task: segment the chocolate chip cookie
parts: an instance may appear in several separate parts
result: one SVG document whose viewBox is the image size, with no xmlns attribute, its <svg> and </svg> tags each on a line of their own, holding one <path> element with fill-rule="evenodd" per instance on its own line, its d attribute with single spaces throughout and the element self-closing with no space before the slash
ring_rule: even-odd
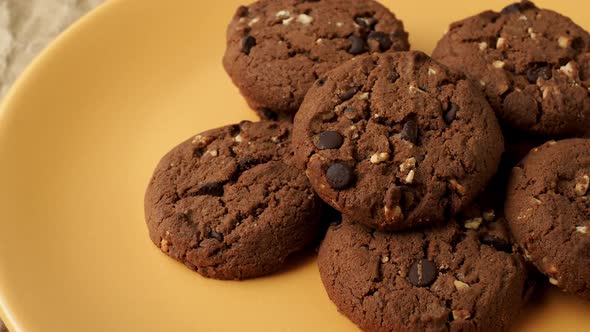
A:
<svg viewBox="0 0 590 332">
<path fill-rule="evenodd" d="M 433 53 L 433 58 L 450 67 L 466 74 L 480 83 L 497 115 L 506 126 L 526 132 L 543 135 L 582 136 L 590 125 L 590 34 L 568 18 L 550 10 L 540 9 L 527 0 L 505 7 L 500 13 L 488 11 L 452 24 L 449 31 L 439 42 Z"/>
<path fill-rule="evenodd" d="M 324 200 L 338 210 L 371 227 L 386 230 L 397 230 L 444 221 L 446 216 L 461 210 L 480 193 L 496 170 L 503 150 L 503 139 L 500 128 L 494 114 L 482 93 L 474 83 L 450 71 L 421 52 L 398 52 L 362 56 L 350 61 L 334 70 L 311 88 L 295 118 L 293 143 L 299 165 L 304 168 L 314 188 Z"/>
<path fill-rule="evenodd" d="M 268 274 L 278 269 L 289 255 L 303 248 L 316 238 L 321 228 L 318 222 L 321 204 L 303 173 L 289 165 L 292 154 L 290 144 L 291 126 L 286 123 L 263 121 L 258 123 L 246 122 L 208 131 L 191 138 L 173 149 L 159 163 L 145 195 L 145 214 L 151 240 L 165 253 L 206 277 L 222 279 L 244 279 Z"/>
<path fill-rule="evenodd" d="M 363 53 L 405 50 L 409 49 L 408 34 L 404 31 L 403 24 L 389 10 L 373 0 L 260 0 L 246 7 L 239 7 L 227 30 L 227 48 L 223 61 L 224 67 L 251 107 L 264 117 L 292 116 L 298 109 L 307 91 L 316 80 L 324 78 L 325 73 L 343 62 Z"/>
<path fill-rule="evenodd" d="M 320 248 L 318 261 L 321 277 L 329 297 L 343 314 L 365 331 L 506 331 L 517 316 L 526 299 L 525 282 L 527 275 L 524 261 L 520 255 L 513 253 L 506 231 L 490 210 L 470 219 L 462 219 L 460 223 L 453 221 L 445 225 L 415 231 L 395 233 L 383 233 L 352 222 L 346 217 L 342 224 L 330 227 L 327 235 Z"/>
<path fill-rule="evenodd" d="M 507 191 L 505 212 L 515 238 L 528 257 L 542 273 L 548 276 L 550 282 L 568 293 L 576 294 L 590 301 L 590 193 L 588 189 L 590 182 L 590 139 L 570 139 L 556 142 L 552 141 L 532 150 L 512 172 Z"/>
</svg>

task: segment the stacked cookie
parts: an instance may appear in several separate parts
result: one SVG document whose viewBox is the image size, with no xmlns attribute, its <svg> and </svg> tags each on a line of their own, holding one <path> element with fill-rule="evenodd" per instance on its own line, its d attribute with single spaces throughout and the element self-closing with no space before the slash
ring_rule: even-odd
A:
<svg viewBox="0 0 590 332">
<path fill-rule="evenodd" d="M 587 234 L 590 217 L 590 140 L 580 138 L 590 131 L 590 35 L 567 18 L 526 1 L 508 6 L 499 13 L 489 11 L 453 24 L 430 57 L 421 52 L 409 51 L 408 35 L 395 15 L 374 0 L 261 0 L 247 7 L 239 7 L 228 29 L 224 67 L 245 98 L 262 119 L 210 130 L 181 143 L 161 160 L 147 189 L 145 209 L 150 238 L 161 250 L 204 276 L 221 279 L 246 279 L 277 271 L 289 255 L 321 240 L 318 264 L 327 293 L 341 312 L 366 331 L 435 330 L 507 330 L 530 295 L 533 282 L 529 272 L 533 265 L 563 290 L 590 300 L 590 239 Z"/>
</svg>

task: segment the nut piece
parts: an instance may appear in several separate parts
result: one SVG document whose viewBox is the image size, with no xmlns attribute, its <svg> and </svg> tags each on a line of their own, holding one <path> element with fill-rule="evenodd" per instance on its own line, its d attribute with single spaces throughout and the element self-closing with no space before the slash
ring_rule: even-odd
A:
<svg viewBox="0 0 590 332">
<path fill-rule="evenodd" d="M 243 137 L 239 134 L 233 138 L 234 141 L 238 143 L 242 142 L 243 141 Z"/>
<path fill-rule="evenodd" d="M 369 97 L 369 93 L 367 92 L 363 93 L 359 96 L 359 98 L 358 99 L 362 101 L 363 100 L 367 100 Z"/>
<path fill-rule="evenodd" d="M 208 154 L 213 157 L 217 157 L 218 155 L 218 150 L 209 150 L 204 154 Z"/>
<path fill-rule="evenodd" d="M 577 196 L 583 196 L 587 193 L 590 182 L 590 178 L 588 175 L 584 175 L 576 181 L 575 187 L 574 191 Z"/>
<path fill-rule="evenodd" d="M 386 255 L 381 257 L 381 261 L 382 263 L 386 263 L 389 262 L 390 258 L 390 257 Z"/>
<path fill-rule="evenodd" d="M 505 66 L 505 62 L 497 60 L 492 63 L 492 64 L 494 68 L 501 69 Z"/>
<path fill-rule="evenodd" d="M 404 180 L 406 184 L 407 183 L 409 184 L 413 183 L 413 182 L 415 175 L 415 170 L 410 170 L 410 172 L 409 172 Z"/>
<path fill-rule="evenodd" d="M 533 28 L 528 28 L 527 32 L 528 32 L 531 39 L 536 40 L 537 38 L 537 33 L 534 32 Z"/>
<path fill-rule="evenodd" d="M 542 97 L 543 99 L 547 99 L 551 94 L 553 92 L 553 88 L 550 86 L 541 86 L 540 88 L 542 91 Z"/>
<path fill-rule="evenodd" d="M 455 288 L 459 291 L 463 291 L 468 289 L 471 287 L 468 284 L 463 282 L 459 280 L 455 280 L 454 283 Z"/>
<path fill-rule="evenodd" d="M 557 279 L 550 277 L 549 280 L 550 283 L 554 285 L 558 285 L 559 283 L 559 281 Z"/>
<path fill-rule="evenodd" d="M 302 24 L 304 25 L 308 25 L 312 23 L 314 19 L 310 16 L 305 14 L 301 14 L 297 16 L 297 22 Z"/>
<path fill-rule="evenodd" d="M 405 172 L 408 170 L 414 169 L 416 166 L 416 158 L 412 157 L 408 159 L 401 164 L 400 163 L 399 169 L 401 172 Z"/>
<path fill-rule="evenodd" d="M 495 216 L 495 212 L 493 209 L 489 209 L 483 212 L 483 219 L 488 222 L 490 222 L 494 220 L 496 215 Z"/>
<path fill-rule="evenodd" d="M 424 90 L 420 88 L 415 86 L 416 85 L 410 85 L 409 87 L 409 91 L 412 93 L 426 93 L 426 91 L 424 91 Z"/>
<path fill-rule="evenodd" d="M 466 320 L 472 317 L 470 311 L 466 310 L 454 310 L 452 311 L 453 319 L 456 320 L 460 320 L 458 319 Z"/>
<path fill-rule="evenodd" d="M 501 37 L 497 39 L 496 46 L 497 49 L 501 49 L 505 46 L 505 42 L 506 42 L 505 38 Z"/>
<path fill-rule="evenodd" d="M 257 17 L 256 17 L 251 20 L 250 21 L 248 24 L 249 27 L 251 27 L 258 22 L 259 22 L 260 19 Z"/>
<path fill-rule="evenodd" d="M 400 206 L 396 206 L 392 209 L 391 209 L 386 206 L 385 205 L 384 211 L 386 219 L 389 220 L 398 221 L 403 219 L 403 213 Z"/>
<path fill-rule="evenodd" d="M 208 136 L 206 136 L 196 135 L 193 139 L 191 143 L 194 145 L 201 146 L 205 146 L 209 144 L 213 141 L 213 138 Z"/>
<path fill-rule="evenodd" d="M 558 43 L 559 47 L 564 49 L 569 47 L 571 44 L 571 39 L 565 36 L 560 36 L 558 39 Z"/>
<path fill-rule="evenodd" d="M 380 152 L 382 153 L 377 153 L 373 154 L 370 158 L 370 162 L 373 164 L 379 164 L 389 159 L 390 157 L 389 153 L 385 152 Z"/>
<path fill-rule="evenodd" d="M 168 247 L 169 242 L 165 239 L 162 239 L 160 245 L 160 247 L 162 251 L 167 253 L 169 249 L 169 245 Z"/>
<path fill-rule="evenodd" d="M 587 234 L 587 227 L 585 226 L 576 226 L 576 231 L 583 234 Z"/>
<path fill-rule="evenodd" d="M 486 42 L 480 42 L 478 45 L 480 50 L 482 50 L 482 51 L 487 49 L 488 47 L 488 43 Z"/>
<path fill-rule="evenodd" d="M 465 228 L 470 229 L 474 229 L 474 230 L 478 229 L 481 224 L 483 220 L 484 219 L 477 217 L 479 218 L 475 218 L 471 219 L 465 221 L 464 226 Z"/>
<path fill-rule="evenodd" d="M 453 189 L 458 193 L 461 195 L 465 195 L 466 191 L 466 189 L 454 179 L 450 179 L 452 180 L 449 180 L 449 183 L 452 189 Z"/>
<path fill-rule="evenodd" d="M 574 77 L 574 66 L 573 68 L 572 62 L 568 62 L 565 66 L 560 67 L 560 69 L 559 70 L 571 79 L 575 78 Z"/>
<path fill-rule="evenodd" d="M 430 67 L 429 67 L 428 71 L 428 75 L 436 75 L 437 73 L 437 72 L 434 68 Z"/>
<path fill-rule="evenodd" d="M 292 15 L 291 14 L 288 10 L 279 10 L 275 15 L 277 18 L 282 19 L 288 18 Z"/>
</svg>

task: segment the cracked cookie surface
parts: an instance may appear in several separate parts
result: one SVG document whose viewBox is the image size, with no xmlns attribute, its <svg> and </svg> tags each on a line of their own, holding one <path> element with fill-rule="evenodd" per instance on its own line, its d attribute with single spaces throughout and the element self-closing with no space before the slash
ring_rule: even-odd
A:
<svg viewBox="0 0 590 332">
<path fill-rule="evenodd" d="M 494 114 L 482 93 L 471 81 L 453 73 L 421 52 L 398 52 L 398 53 L 366 55 L 350 61 L 329 73 L 325 81 L 316 83 L 310 90 L 295 118 L 293 143 L 295 148 L 298 165 L 304 168 L 314 188 L 324 200 L 338 210 L 372 227 L 387 230 L 397 230 L 444 221 L 446 216 L 458 212 L 481 192 L 496 171 L 503 149 L 503 136 Z"/>
<path fill-rule="evenodd" d="M 408 232 L 383 233 L 352 222 L 347 216 L 339 226 L 331 226 L 320 248 L 318 262 L 321 277 L 328 295 L 342 313 L 365 331 L 507 331 L 525 301 L 526 270 L 522 257 L 512 252 L 505 227 L 488 212 L 481 212 L 476 217 L 452 221 L 445 225 Z M 495 243 L 509 244 L 497 250 Z M 479 220 L 476 227 L 473 220 Z"/>
<path fill-rule="evenodd" d="M 590 193 L 588 189 L 590 182 L 590 139 L 570 139 L 556 142 L 552 141 L 532 150 L 513 170 L 508 185 L 505 207 L 507 219 L 516 240 L 536 267 L 549 278 L 550 282 L 565 291 L 590 300 Z"/>
<path fill-rule="evenodd" d="M 223 62 L 226 70 L 252 108 L 265 117 L 274 112 L 292 117 L 299 107 L 307 91 L 317 79 L 321 79 L 326 72 L 357 55 L 368 52 L 379 52 L 405 50 L 409 49 L 408 34 L 404 31 L 403 24 L 388 9 L 372 0 L 280 0 L 260 0 L 246 7 L 239 7 L 227 30 L 227 47 Z"/>
<path fill-rule="evenodd" d="M 244 279 L 268 274 L 278 269 L 289 255 L 303 248 L 317 238 L 320 229 L 319 218 L 321 204 L 305 176 L 291 165 L 292 154 L 290 145 L 291 127 L 288 123 L 264 121 L 254 123 L 245 121 L 237 125 L 227 126 L 202 133 L 177 146 L 161 160 L 154 173 L 145 196 L 145 214 L 151 240 L 164 252 L 204 276 L 220 279 Z"/>
<path fill-rule="evenodd" d="M 568 18 L 550 10 L 540 9 L 530 2 L 524 1 L 507 7 L 500 13 L 488 11 L 452 24 L 449 31 L 439 42 L 433 53 L 433 58 L 455 70 L 462 72 L 479 82 L 502 123 L 510 127 L 526 132 L 542 135 L 579 136 L 584 134 L 590 126 L 590 34 Z"/>
</svg>

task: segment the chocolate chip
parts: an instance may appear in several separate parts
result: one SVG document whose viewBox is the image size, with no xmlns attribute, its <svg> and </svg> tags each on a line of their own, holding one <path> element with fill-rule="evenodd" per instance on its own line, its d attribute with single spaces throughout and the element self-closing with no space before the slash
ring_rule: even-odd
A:
<svg viewBox="0 0 590 332">
<path fill-rule="evenodd" d="M 584 40 L 580 37 L 576 37 L 572 40 L 571 47 L 578 52 L 583 52 L 586 47 Z"/>
<path fill-rule="evenodd" d="M 459 106 L 453 103 L 450 103 L 448 108 L 445 112 L 443 117 L 446 124 L 450 125 L 456 118 L 457 113 L 459 110 Z"/>
<path fill-rule="evenodd" d="M 336 226 L 341 224 L 342 220 L 342 216 L 340 212 L 328 206 L 326 206 L 326 207 L 322 209 L 320 220 L 324 221 L 328 221 L 331 226 Z"/>
<path fill-rule="evenodd" d="M 552 78 L 552 70 L 550 65 L 546 63 L 537 63 L 529 67 L 526 72 L 527 78 L 528 79 L 530 83 L 536 83 L 538 78 L 543 78 L 544 80 L 548 80 Z"/>
<path fill-rule="evenodd" d="M 520 12 L 529 9 L 537 8 L 536 7 L 532 2 L 528 1 L 526 1 L 519 3 L 515 3 L 507 6 L 501 10 L 501 14 L 508 14 Z"/>
<path fill-rule="evenodd" d="M 520 11 L 520 7 L 518 3 L 514 3 L 514 4 L 509 5 L 504 8 L 501 10 L 501 14 L 508 14 L 518 12 Z"/>
<path fill-rule="evenodd" d="M 351 45 L 348 51 L 350 54 L 354 55 L 358 55 L 363 53 L 366 52 L 367 48 L 366 42 L 364 40 L 357 36 L 351 35 L 348 39 L 351 43 Z"/>
<path fill-rule="evenodd" d="M 353 87 L 351 88 L 350 88 L 340 95 L 339 96 L 340 100 L 343 102 L 349 100 L 359 91 L 359 87 Z"/>
<path fill-rule="evenodd" d="M 329 185 L 334 189 L 340 190 L 346 188 L 353 183 L 354 177 L 353 170 L 348 166 L 342 163 L 336 162 L 329 166 L 326 172 L 326 178 Z"/>
<path fill-rule="evenodd" d="M 277 121 L 279 117 L 278 114 L 266 108 L 264 108 L 259 110 L 258 109 L 257 113 L 261 119 L 266 120 Z"/>
<path fill-rule="evenodd" d="M 252 123 L 252 121 L 247 120 L 243 120 L 239 122 L 237 130 L 247 130 L 248 126 L 250 126 Z"/>
<path fill-rule="evenodd" d="M 321 150 L 330 149 L 337 149 L 342 145 L 344 140 L 342 135 L 335 131 L 325 131 L 316 136 L 316 139 L 314 140 L 314 144 L 317 148 Z"/>
<path fill-rule="evenodd" d="M 237 10 L 235 15 L 240 18 L 247 17 L 249 13 L 249 8 L 245 6 L 239 6 Z"/>
<path fill-rule="evenodd" d="M 242 52 L 248 55 L 249 55 L 251 50 L 255 45 L 256 47 L 256 40 L 254 37 L 250 36 L 245 36 L 242 40 Z"/>
<path fill-rule="evenodd" d="M 238 169 L 242 172 L 243 172 L 250 169 L 255 166 L 263 162 L 263 161 L 260 160 L 256 158 L 249 156 L 246 157 L 238 161 Z"/>
<path fill-rule="evenodd" d="M 217 240 L 222 243 L 224 238 L 223 235 L 213 230 L 212 229 L 209 233 L 209 237 Z"/>
<path fill-rule="evenodd" d="M 373 39 L 377 41 L 379 43 L 379 47 L 380 51 L 384 52 L 391 48 L 392 44 L 392 42 L 390 38 L 386 33 L 378 31 L 372 31 L 368 36 L 369 39 Z"/>
<path fill-rule="evenodd" d="M 360 26 L 367 29 L 371 29 L 376 25 L 378 21 L 374 18 L 372 17 L 362 16 L 358 16 L 354 18 L 354 21 Z"/>
<path fill-rule="evenodd" d="M 412 264 L 409 271 L 408 278 L 412 285 L 420 287 L 424 287 L 432 284 L 436 280 L 438 273 L 438 269 L 434 263 L 426 259 L 420 259 Z"/>
<path fill-rule="evenodd" d="M 320 78 L 317 80 L 317 84 L 320 86 L 323 86 L 325 84 L 326 80 L 326 78 Z"/>
<path fill-rule="evenodd" d="M 503 239 L 494 236 L 489 234 L 485 234 L 480 237 L 480 242 L 483 244 L 488 245 L 493 247 L 497 250 L 511 253 L 512 251 L 512 247 L 509 242 Z"/>
<path fill-rule="evenodd" d="M 390 79 L 391 84 L 392 83 L 395 83 L 400 77 L 400 76 L 396 69 L 394 67 L 392 70 L 392 75 Z"/>
<path fill-rule="evenodd" d="M 418 129 L 415 120 L 408 120 L 404 125 L 402 130 L 400 134 L 400 138 L 407 141 L 411 142 L 414 144 L 416 144 L 418 137 Z"/>
<path fill-rule="evenodd" d="M 206 183 L 201 186 L 198 191 L 193 194 L 195 196 L 214 196 L 219 197 L 223 196 L 224 192 L 224 190 L 223 183 L 219 182 L 214 182 L 212 183 Z"/>
</svg>

